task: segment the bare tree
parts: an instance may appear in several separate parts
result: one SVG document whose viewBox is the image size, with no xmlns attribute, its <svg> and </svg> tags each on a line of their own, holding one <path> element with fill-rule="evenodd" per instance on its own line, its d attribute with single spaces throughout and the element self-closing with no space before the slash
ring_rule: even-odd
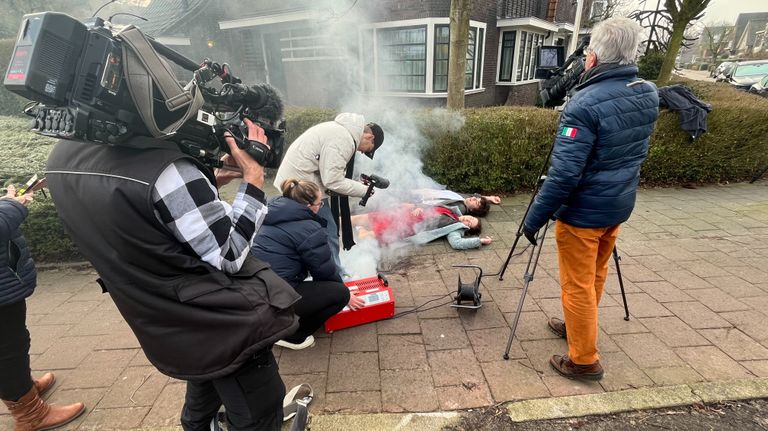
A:
<svg viewBox="0 0 768 431">
<path fill-rule="evenodd" d="M 647 38 L 641 42 L 644 47 L 644 56 L 652 52 L 658 52 L 663 53 L 667 51 L 668 46 L 673 30 L 672 19 L 669 13 L 662 5 L 664 0 L 650 0 L 656 3 L 655 7 L 648 9 L 647 4 L 648 0 L 642 0 L 639 9 L 632 12 L 627 16 L 639 22 L 640 25 L 646 29 Z M 687 28 L 683 36 L 682 45 L 689 48 L 698 37 L 697 33 Z"/>
<path fill-rule="evenodd" d="M 716 24 L 712 24 L 704 27 L 702 34 L 703 42 L 703 46 L 708 52 L 711 59 L 711 64 L 714 64 L 719 56 L 725 53 L 733 35 L 734 31 L 734 25 L 725 22 L 721 22 Z"/>
<path fill-rule="evenodd" d="M 616 16 L 621 16 L 625 15 L 633 0 L 605 0 L 598 3 L 596 1 L 592 3 L 592 9 L 588 24 L 593 25 L 600 21 Z"/>
<path fill-rule="evenodd" d="M 667 85 L 679 51 L 684 39 L 686 29 L 690 23 L 702 17 L 704 11 L 709 4 L 711 0 L 665 0 L 665 8 L 671 19 L 672 31 L 663 63 L 657 79 L 657 85 L 662 86 Z"/>
<path fill-rule="evenodd" d="M 448 72 L 447 99 L 447 108 L 455 110 L 464 108 L 465 77 L 466 65 L 466 57 L 469 34 L 469 19 L 472 6 L 472 0 L 451 0 L 450 13 L 450 39 Z"/>
</svg>

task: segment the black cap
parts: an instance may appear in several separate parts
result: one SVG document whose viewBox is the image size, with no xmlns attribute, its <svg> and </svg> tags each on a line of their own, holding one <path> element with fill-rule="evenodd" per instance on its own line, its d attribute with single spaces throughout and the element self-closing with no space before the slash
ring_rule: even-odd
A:
<svg viewBox="0 0 768 431">
<path fill-rule="evenodd" d="M 371 130 L 374 136 L 374 149 L 364 154 L 370 158 L 373 159 L 375 151 L 383 144 L 384 138 L 384 133 L 382 128 L 378 124 L 374 123 L 368 123 L 367 125 Z"/>
</svg>

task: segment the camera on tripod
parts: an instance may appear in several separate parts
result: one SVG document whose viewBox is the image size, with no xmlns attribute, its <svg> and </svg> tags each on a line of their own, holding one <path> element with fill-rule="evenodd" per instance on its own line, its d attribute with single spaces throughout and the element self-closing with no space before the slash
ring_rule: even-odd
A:
<svg viewBox="0 0 768 431">
<path fill-rule="evenodd" d="M 577 84 L 585 69 L 584 56 L 584 50 L 589 44 L 590 39 L 586 35 L 582 40 L 573 53 L 565 60 L 565 46 L 539 46 L 537 58 L 537 66 L 535 74 L 536 79 L 545 79 L 540 92 L 540 98 L 544 107 L 555 107 L 563 104 L 567 95 Z"/>
<path fill-rule="evenodd" d="M 80 140 L 116 145 L 130 145 L 133 136 L 147 136 L 174 142 L 185 152 L 213 167 L 221 166 L 216 155 L 220 151 L 230 151 L 224 139 L 225 132 L 230 132 L 240 146 L 262 166 L 274 168 L 279 165 L 283 150 L 282 102 L 276 90 L 266 84 L 247 86 L 231 72 L 227 64 L 219 64 L 207 59 L 199 64 L 146 36 L 135 27 L 129 26 L 119 30 L 98 17 L 82 22 L 63 13 L 44 12 L 24 15 L 4 82 L 8 90 L 33 101 L 24 112 L 33 118 L 30 125 L 36 133 L 61 139 Z M 263 128 L 268 140 L 266 144 L 248 140 L 243 121 L 246 117 Z M 167 59 L 192 73 L 185 85 L 174 76 Z M 212 85 L 217 77 L 220 84 Z"/>
</svg>

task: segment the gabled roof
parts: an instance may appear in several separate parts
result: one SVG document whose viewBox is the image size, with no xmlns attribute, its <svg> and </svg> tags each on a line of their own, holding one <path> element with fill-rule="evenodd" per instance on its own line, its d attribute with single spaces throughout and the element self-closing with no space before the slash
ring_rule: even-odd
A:
<svg viewBox="0 0 768 431">
<path fill-rule="evenodd" d="M 733 48 L 735 48 L 740 41 L 743 33 L 748 25 L 749 21 L 754 20 L 768 20 L 768 12 L 756 12 L 754 13 L 742 13 L 738 15 L 734 28 Z"/>
<path fill-rule="evenodd" d="M 151 36 L 161 36 L 183 21 L 196 15 L 211 7 L 215 7 L 215 1 L 207 0 L 153 0 L 140 15 L 148 21 L 144 21 L 136 18 L 123 19 L 120 23 L 133 24 L 141 28 L 142 31 Z"/>
</svg>

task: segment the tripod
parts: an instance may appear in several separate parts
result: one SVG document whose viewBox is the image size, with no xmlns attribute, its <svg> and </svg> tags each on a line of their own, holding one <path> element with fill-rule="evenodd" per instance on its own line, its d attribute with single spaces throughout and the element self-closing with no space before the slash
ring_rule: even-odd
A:
<svg viewBox="0 0 768 431">
<path fill-rule="evenodd" d="M 517 307 L 514 319 L 504 355 L 505 360 L 509 360 L 509 353 L 516 331 L 529 285 L 531 281 L 533 281 L 546 234 L 551 223 L 547 223 L 541 231 L 537 234 L 536 243 L 531 250 L 523 279 L 524 281 L 522 292 Z M 523 235 L 523 223 L 543 183 L 546 178 L 545 173 L 554 148 L 554 144 L 550 149 L 546 159 L 543 165 L 529 203 L 519 225 L 514 242 L 504 263 L 498 272 L 500 281 L 503 277 L 520 239 Z M 614 261 L 616 265 L 617 273 L 625 313 L 624 320 L 629 322 L 629 311 L 622 277 L 620 267 L 620 256 L 615 245 L 612 252 Z"/>
</svg>

